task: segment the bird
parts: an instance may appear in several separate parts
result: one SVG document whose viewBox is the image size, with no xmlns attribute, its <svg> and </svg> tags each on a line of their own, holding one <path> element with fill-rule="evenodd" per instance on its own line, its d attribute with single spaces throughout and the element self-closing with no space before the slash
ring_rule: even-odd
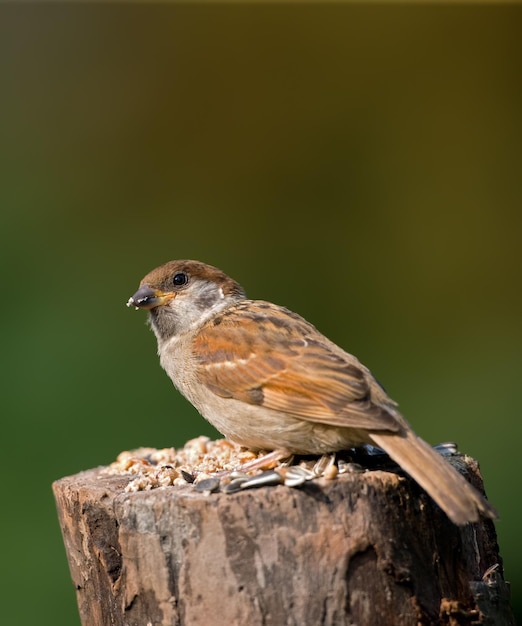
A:
<svg viewBox="0 0 522 626">
<path fill-rule="evenodd" d="M 271 452 L 279 459 L 292 455 L 322 455 L 369 444 L 380 448 L 424 489 L 454 523 L 460 525 L 478 521 L 480 517 L 494 519 L 498 516 L 492 505 L 443 457 L 415 433 L 388 394 L 365 365 L 325 336 L 301 316 L 282 306 L 266 301 L 248 299 L 242 286 L 218 268 L 196 260 L 172 260 L 150 271 L 126 305 L 148 310 L 148 322 L 156 337 L 160 363 L 179 392 L 226 438 L 251 450 Z"/>
</svg>

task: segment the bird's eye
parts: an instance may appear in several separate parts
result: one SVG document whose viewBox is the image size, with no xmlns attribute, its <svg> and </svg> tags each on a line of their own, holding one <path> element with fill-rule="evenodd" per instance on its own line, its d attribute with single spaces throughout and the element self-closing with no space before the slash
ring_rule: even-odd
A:
<svg viewBox="0 0 522 626">
<path fill-rule="evenodd" d="M 179 272 L 181 273 L 176 273 L 173 278 L 173 282 L 175 286 L 180 286 L 185 285 L 188 281 L 188 275 L 183 272 Z"/>
</svg>

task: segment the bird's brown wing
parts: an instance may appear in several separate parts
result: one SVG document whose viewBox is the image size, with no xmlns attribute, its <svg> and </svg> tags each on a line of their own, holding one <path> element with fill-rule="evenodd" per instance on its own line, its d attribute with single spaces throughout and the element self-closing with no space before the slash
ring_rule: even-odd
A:
<svg viewBox="0 0 522 626">
<path fill-rule="evenodd" d="M 302 419 L 336 426 L 393 432 L 400 430 L 401 426 L 393 415 L 380 405 L 372 402 L 369 375 L 354 357 L 337 350 L 310 324 L 295 314 L 271 304 L 250 302 L 248 307 L 239 307 L 226 313 L 210 322 L 199 332 L 194 341 L 194 354 L 198 355 L 197 376 L 212 392 L 222 397 L 231 398 L 283 412 Z"/>
</svg>

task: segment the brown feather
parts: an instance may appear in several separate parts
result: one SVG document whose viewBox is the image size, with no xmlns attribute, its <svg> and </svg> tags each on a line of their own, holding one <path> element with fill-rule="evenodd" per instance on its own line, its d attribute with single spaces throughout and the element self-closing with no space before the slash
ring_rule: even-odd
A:
<svg viewBox="0 0 522 626">
<path fill-rule="evenodd" d="M 208 323 L 197 334 L 193 343 L 193 352 L 198 358 L 198 380 L 219 396 L 232 398 L 288 414 L 302 419 L 336 426 L 397 432 L 402 426 L 391 412 L 371 401 L 371 383 L 375 384 L 372 378 L 366 375 L 366 369 L 351 356 L 337 348 L 304 320 L 283 308 L 272 305 L 268 308 L 250 300 L 248 309 L 249 315 L 245 317 L 243 304 L 232 308 L 220 317 L 219 325 Z M 268 312 L 277 308 L 277 318 Z"/>
<path fill-rule="evenodd" d="M 380 433 L 371 435 L 372 440 L 386 451 L 390 457 L 398 463 L 435 501 L 455 524 L 463 524 L 477 521 L 480 513 L 494 519 L 497 515 L 495 510 L 474 487 L 427 443 L 415 435 L 414 431 L 408 430 L 403 436 Z"/>
</svg>

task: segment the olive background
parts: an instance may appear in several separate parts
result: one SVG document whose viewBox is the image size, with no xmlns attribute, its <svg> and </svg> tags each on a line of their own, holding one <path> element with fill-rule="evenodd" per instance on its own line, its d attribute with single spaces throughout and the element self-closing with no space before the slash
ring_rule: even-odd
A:
<svg viewBox="0 0 522 626">
<path fill-rule="evenodd" d="M 216 433 L 175 390 L 159 366 L 154 339 L 143 314 L 124 307 L 145 272 L 172 258 L 195 258 L 218 266 L 242 283 L 251 297 L 271 300 L 297 311 L 371 368 L 421 436 L 433 443 L 451 440 L 480 461 L 488 495 L 500 512 L 499 541 L 518 616 L 522 616 L 522 565 L 519 480 L 521 359 L 522 6 L 310 5 L 98 5 L 35 4 L 0 6 L 0 160 L 2 454 L 2 622 L 8 624 L 71 625 L 80 623 L 51 491 L 52 480 L 112 461 L 120 451 L 141 446 L 179 446 L 193 436 Z"/>
</svg>

